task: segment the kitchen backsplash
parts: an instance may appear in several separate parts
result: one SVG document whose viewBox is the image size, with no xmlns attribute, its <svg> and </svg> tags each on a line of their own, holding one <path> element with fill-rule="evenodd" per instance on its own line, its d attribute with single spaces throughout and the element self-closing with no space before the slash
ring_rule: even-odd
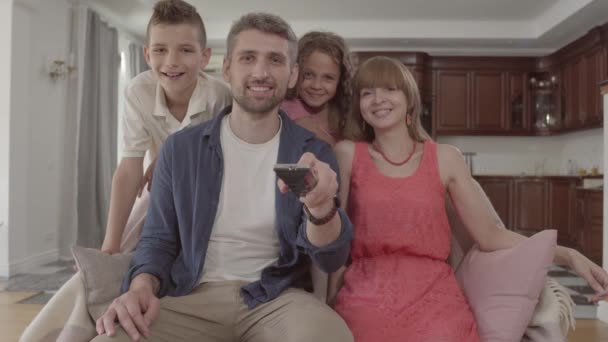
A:
<svg viewBox="0 0 608 342">
<path fill-rule="evenodd" d="M 475 152 L 476 154 L 473 158 L 473 174 L 550 174 L 559 175 L 568 173 L 568 161 L 572 160 L 576 168 L 585 168 L 590 172 L 592 167 L 597 166 L 600 173 L 603 173 L 603 128 L 549 137 L 485 137 L 461 136 L 439 137 L 437 142 L 451 144 L 457 146 L 464 152 Z"/>
</svg>

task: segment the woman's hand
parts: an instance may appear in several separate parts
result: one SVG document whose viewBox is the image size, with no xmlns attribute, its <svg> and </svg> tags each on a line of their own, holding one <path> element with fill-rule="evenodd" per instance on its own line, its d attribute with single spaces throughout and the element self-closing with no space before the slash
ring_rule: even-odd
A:
<svg viewBox="0 0 608 342">
<path fill-rule="evenodd" d="M 569 255 L 569 260 L 568 265 L 574 272 L 586 280 L 596 293 L 588 299 L 592 302 L 596 303 L 601 300 L 608 300 L 608 272 L 590 260 L 579 252 L 573 249 L 568 249 Z"/>
</svg>

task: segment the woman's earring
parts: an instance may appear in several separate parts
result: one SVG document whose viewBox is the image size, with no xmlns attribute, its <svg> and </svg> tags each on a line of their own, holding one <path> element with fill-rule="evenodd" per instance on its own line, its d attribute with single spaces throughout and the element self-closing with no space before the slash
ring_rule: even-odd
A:
<svg viewBox="0 0 608 342">
<path fill-rule="evenodd" d="M 406 117 L 406 124 L 407 126 L 411 126 L 412 122 L 412 116 L 409 114 L 407 114 Z"/>
</svg>

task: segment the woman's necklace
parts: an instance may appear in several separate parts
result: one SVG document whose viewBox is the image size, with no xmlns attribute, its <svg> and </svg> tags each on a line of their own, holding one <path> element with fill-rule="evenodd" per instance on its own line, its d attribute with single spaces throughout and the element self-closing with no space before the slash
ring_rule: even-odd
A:
<svg viewBox="0 0 608 342">
<path fill-rule="evenodd" d="M 412 157 L 416 149 L 417 142 L 415 140 L 413 146 L 412 150 L 405 160 L 401 162 L 395 162 L 391 160 L 373 143 L 371 144 L 372 148 L 382 156 L 384 160 L 392 165 L 396 166 L 400 166 L 406 164 Z"/>
</svg>

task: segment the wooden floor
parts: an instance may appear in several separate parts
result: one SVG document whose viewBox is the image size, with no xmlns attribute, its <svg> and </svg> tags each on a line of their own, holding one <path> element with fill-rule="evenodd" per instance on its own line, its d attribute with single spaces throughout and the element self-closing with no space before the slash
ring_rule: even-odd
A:
<svg viewBox="0 0 608 342">
<path fill-rule="evenodd" d="M 18 341 L 19 337 L 24 329 L 39 311 L 42 307 L 42 305 L 29 304 L 14 304 L 16 303 L 35 294 L 36 293 L 22 292 L 10 292 L 0 291 L 0 331 L 2 331 L 2 341 L 12 342 L 13 341 Z"/>
<path fill-rule="evenodd" d="M 25 304 L 14 304 L 33 295 L 35 293 L 23 292 L 6 292 L 0 290 L 0 330 L 2 337 L 2 341 L 10 342 L 17 341 L 24 328 L 34 317 L 43 305 Z M 568 342 L 593 342 L 608 341 L 608 324 L 595 320 L 577 320 L 576 330 L 569 335 Z"/>
</svg>

